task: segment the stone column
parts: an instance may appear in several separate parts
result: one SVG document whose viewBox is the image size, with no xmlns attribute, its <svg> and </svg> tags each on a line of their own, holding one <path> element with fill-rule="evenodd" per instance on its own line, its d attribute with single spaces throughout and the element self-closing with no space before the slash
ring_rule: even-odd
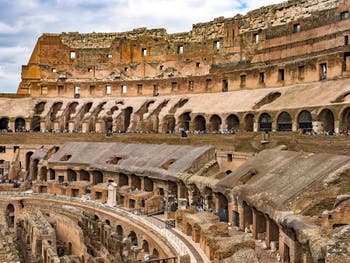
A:
<svg viewBox="0 0 350 263">
<path fill-rule="evenodd" d="M 90 131 L 89 128 L 89 123 L 83 123 L 82 126 L 82 132 L 85 133 Z"/>
<path fill-rule="evenodd" d="M 259 131 L 258 130 L 259 123 L 255 121 L 254 120 L 253 127 L 253 131 L 255 132 Z"/>
<path fill-rule="evenodd" d="M 114 183 L 110 183 L 108 187 L 107 206 L 108 205 L 113 207 L 117 205 L 116 198 L 117 189 L 116 188 L 117 185 Z"/>
<path fill-rule="evenodd" d="M 45 121 L 41 121 L 40 124 L 40 130 L 41 132 L 45 132 L 47 128 L 46 127 L 46 122 Z"/>
<path fill-rule="evenodd" d="M 73 132 L 75 128 L 75 126 L 74 122 L 69 122 L 68 126 L 68 130 L 69 132 Z"/>
</svg>

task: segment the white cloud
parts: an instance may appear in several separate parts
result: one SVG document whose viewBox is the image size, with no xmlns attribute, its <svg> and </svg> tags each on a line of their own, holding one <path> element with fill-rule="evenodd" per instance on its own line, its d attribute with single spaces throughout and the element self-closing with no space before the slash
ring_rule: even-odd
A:
<svg viewBox="0 0 350 263">
<path fill-rule="evenodd" d="M 27 63 L 38 37 L 45 32 L 53 33 L 77 31 L 82 32 L 117 32 L 129 30 L 139 27 L 158 28 L 166 28 L 169 33 L 189 31 L 194 23 L 210 21 L 219 16 L 232 17 L 239 13 L 243 13 L 261 6 L 281 2 L 280 0 L 262 0 L 256 1 L 228 0 L 213 1 L 209 0 L 93 0 L 13 0 L 2 3 L 0 11 L 0 92 L 9 91 L 16 92 L 20 77 L 20 66 Z"/>
</svg>

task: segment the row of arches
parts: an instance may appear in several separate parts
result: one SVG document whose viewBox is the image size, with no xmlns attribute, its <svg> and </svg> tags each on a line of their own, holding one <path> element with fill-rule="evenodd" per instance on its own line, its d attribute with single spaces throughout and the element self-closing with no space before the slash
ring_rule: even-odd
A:
<svg viewBox="0 0 350 263">
<path fill-rule="evenodd" d="M 297 129 L 307 130 L 311 130 L 313 120 L 323 122 L 325 132 L 326 131 L 334 132 L 335 128 L 334 122 L 335 120 L 333 112 L 329 109 L 325 109 L 320 112 L 316 118 L 313 118 L 310 111 L 304 110 L 299 113 L 296 119 L 296 123 Z M 243 117 L 243 122 L 241 123 L 237 115 L 233 114 L 229 115 L 224 122 L 225 124 L 226 130 L 237 132 L 240 128 L 244 131 L 250 132 L 254 131 L 255 114 L 249 113 Z M 197 115 L 193 120 L 192 126 L 194 131 L 218 132 L 221 130 L 222 120 L 220 116 L 216 114 L 209 117 L 209 123 L 207 123 L 207 119 L 202 115 Z M 276 131 L 293 131 L 293 120 L 291 116 L 288 112 L 284 111 L 279 114 L 276 119 Z M 273 131 L 273 119 L 270 114 L 264 112 L 258 116 L 257 125 L 257 131 Z M 179 125 L 186 130 L 190 130 L 190 124 L 192 120 L 189 111 L 179 116 Z M 344 110 L 342 114 L 342 122 L 344 130 L 350 129 L 350 107 Z"/>
<path fill-rule="evenodd" d="M 26 127 L 26 122 L 24 118 L 23 118 L 20 117 L 15 119 L 15 125 L 14 127 L 17 132 L 25 131 Z M 10 122 L 9 118 L 5 117 L 4 117 L 0 119 L 0 131 L 2 131 L 6 130 L 6 131 L 10 130 L 9 124 Z"/>
<path fill-rule="evenodd" d="M 276 118 L 275 123 L 275 128 L 273 127 L 274 123 L 272 116 L 268 113 L 264 112 L 257 116 L 252 113 L 248 113 L 240 119 L 237 114 L 231 114 L 224 119 L 216 113 L 207 118 L 202 115 L 197 115 L 192 119 L 191 112 L 185 112 L 179 116 L 177 122 L 173 115 L 168 115 L 163 118 L 162 124 L 165 127 L 161 129 L 165 132 L 174 132 L 176 127 L 182 128 L 186 130 L 203 131 L 211 133 L 220 132 L 224 130 L 232 132 L 245 131 L 250 132 L 254 131 L 254 123 L 257 123 L 256 131 L 271 131 L 274 129 L 277 131 L 293 131 L 293 122 L 295 121 L 297 129 L 308 130 L 312 130 L 312 121 L 319 121 L 323 123 L 325 131 L 334 132 L 335 128 L 334 126 L 335 118 L 333 112 L 329 109 L 323 109 L 317 116 L 313 117 L 310 111 L 304 110 L 299 113 L 293 121 L 291 114 L 286 111 L 281 112 Z M 122 111 L 119 122 L 111 116 L 103 118 L 103 131 L 111 131 L 115 130 L 126 131 L 131 123 L 132 108 L 128 107 Z M 346 107 L 340 115 L 341 129 L 350 130 L 350 107 Z M 21 117 L 16 118 L 13 126 L 16 132 L 26 131 L 26 120 Z M 40 131 L 40 122 L 41 120 L 39 116 L 35 116 L 31 119 L 30 128 L 31 131 Z M 0 120 L 0 131 L 10 130 L 9 125 L 10 121 L 8 117 L 2 117 Z M 69 108 L 74 112 L 77 105 L 72 103 Z M 68 130 L 68 123 L 70 119 L 65 118 L 65 129 Z M 90 131 L 96 131 L 95 127 L 90 123 Z M 81 123 L 76 129 L 81 130 Z M 52 126 L 51 123 L 48 127 Z"/>
</svg>

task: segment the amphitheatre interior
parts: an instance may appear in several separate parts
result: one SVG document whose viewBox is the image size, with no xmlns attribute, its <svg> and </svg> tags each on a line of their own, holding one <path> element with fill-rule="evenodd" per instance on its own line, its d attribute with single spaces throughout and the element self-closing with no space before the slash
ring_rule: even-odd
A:
<svg viewBox="0 0 350 263">
<path fill-rule="evenodd" d="M 0 262 L 88 263 L 92 262 L 227 263 L 231 262 L 262 263 L 279 262 L 302 263 L 345 263 L 350 261 L 350 0 L 290 0 L 229 18 L 219 17 L 209 22 L 194 24 L 190 32 L 170 34 L 164 29 L 138 28 L 128 32 L 114 33 L 79 33 L 43 34 L 38 40 L 27 65 L 23 65 L 17 93 L 0 95 Z"/>
</svg>

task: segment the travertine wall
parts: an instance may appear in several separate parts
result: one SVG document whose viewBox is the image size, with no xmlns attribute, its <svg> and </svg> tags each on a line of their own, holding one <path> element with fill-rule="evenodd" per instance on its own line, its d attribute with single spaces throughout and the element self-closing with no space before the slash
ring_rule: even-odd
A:
<svg viewBox="0 0 350 263">
<path fill-rule="evenodd" d="M 245 89 L 274 87 L 318 81 L 325 78 L 330 79 L 350 76 L 349 69 L 346 65 L 350 46 L 346 40 L 349 36 L 350 25 L 346 17 L 349 11 L 349 0 L 318 1 L 309 0 L 307 1 L 290 1 L 252 11 L 244 16 L 240 15 L 230 18 L 219 17 L 210 22 L 195 24 L 190 32 L 168 34 L 165 29 L 154 29 L 140 28 L 121 33 L 99 33 L 81 34 L 77 33 L 45 34 L 39 38 L 28 64 L 22 68 L 22 80 L 18 90 L 18 94 L 29 94 L 35 97 L 49 97 L 60 96 L 73 97 L 136 96 L 144 95 L 153 96 L 173 94 L 218 92 Z M 323 74 L 323 64 L 326 64 L 326 75 Z"/>
</svg>

